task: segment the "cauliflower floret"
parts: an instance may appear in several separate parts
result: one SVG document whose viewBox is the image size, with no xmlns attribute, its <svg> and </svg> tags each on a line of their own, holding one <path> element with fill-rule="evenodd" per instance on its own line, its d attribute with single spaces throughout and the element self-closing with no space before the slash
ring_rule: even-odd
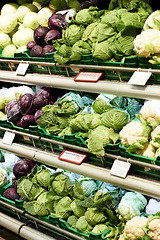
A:
<svg viewBox="0 0 160 240">
<path fill-rule="evenodd" d="M 159 135 L 160 133 L 160 125 L 158 125 L 158 126 L 154 128 L 154 129 L 151 133 L 151 139 L 154 139 L 158 133 Z"/>
<path fill-rule="evenodd" d="M 159 29 L 160 31 L 160 11 L 158 10 L 157 10 L 153 12 L 149 15 L 144 24 L 143 29 L 146 30 L 150 28 L 155 29 Z"/>
<path fill-rule="evenodd" d="M 134 49 L 139 56 L 146 57 L 146 58 L 150 56 L 151 54 L 160 53 L 160 43 L 159 45 L 160 37 L 160 31 L 157 29 L 148 29 L 144 31 L 143 31 L 139 34 L 138 34 L 134 40 Z"/>
<path fill-rule="evenodd" d="M 144 130 L 142 126 L 142 123 L 141 123 L 137 121 L 131 121 L 131 122 L 124 126 L 122 130 L 121 130 L 119 134 L 120 134 L 121 141 L 122 145 L 130 145 L 138 141 L 139 140 L 144 139 L 148 141 L 147 137 L 143 136 L 142 133 L 143 135 L 143 130 Z"/>
<path fill-rule="evenodd" d="M 121 234 L 118 240 L 125 240 L 124 236 L 122 235 Z"/>
<path fill-rule="evenodd" d="M 154 198 L 150 199 L 146 207 L 145 211 L 148 216 L 153 215 L 151 214 L 156 214 L 158 210 L 159 212 L 160 210 L 160 200 L 158 199 L 152 199 Z"/>
<path fill-rule="evenodd" d="M 160 123 L 160 100 L 149 100 L 145 102 L 140 111 L 140 116 L 141 114 L 142 119 L 146 120 L 148 124 L 151 124 L 149 125 L 154 127 L 158 126 Z"/>
<path fill-rule="evenodd" d="M 149 235 L 150 238 L 154 240 L 160 240 L 160 219 L 154 219 L 150 221 L 148 225 L 148 229 L 150 230 Z"/>
<path fill-rule="evenodd" d="M 145 234 L 143 228 L 144 227 L 146 226 L 148 219 L 145 217 L 136 216 L 131 219 L 132 220 L 127 221 L 127 222 L 124 228 L 124 234 L 123 232 L 124 237 L 126 236 L 130 240 L 134 240 L 139 237 L 141 237 Z"/>
</svg>

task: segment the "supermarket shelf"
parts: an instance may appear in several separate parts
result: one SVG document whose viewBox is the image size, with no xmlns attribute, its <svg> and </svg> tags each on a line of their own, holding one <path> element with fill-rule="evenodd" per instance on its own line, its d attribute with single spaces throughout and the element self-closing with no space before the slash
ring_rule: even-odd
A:
<svg viewBox="0 0 160 240">
<path fill-rule="evenodd" d="M 53 87 L 62 89 L 73 90 L 89 92 L 100 93 L 105 93 L 125 96 L 137 98 L 148 99 L 160 99 L 160 85 L 153 85 L 139 86 L 131 85 L 126 82 L 122 82 L 105 80 L 100 80 L 96 83 L 92 82 L 77 82 L 73 80 L 73 77 L 69 77 L 60 75 L 56 75 L 36 74 L 26 74 L 25 76 L 21 76 L 17 75 L 14 71 L 1 71 L 0 74 L 0 81 L 5 82 L 10 82 L 20 84 L 43 86 Z"/>
<path fill-rule="evenodd" d="M 148 178 L 149 177 L 141 177 L 141 175 L 136 176 L 132 175 L 129 175 L 124 179 L 110 174 L 110 169 L 100 167 L 85 163 L 78 165 L 71 163 L 59 160 L 58 158 L 59 154 L 45 151 L 42 150 L 37 148 L 37 149 L 33 147 L 29 147 L 23 144 L 14 143 L 11 145 L 3 144 L 1 139 L 0 141 L 0 149 L 11 152 L 20 156 L 35 160 L 43 164 L 47 164 L 47 165 L 59 168 L 63 168 L 63 169 L 87 176 L 104 182 L 108 182 L 114 185 L 116 185 L 126 189 L 130 189 L 131 190 L 140 192 L 146 195 L 151 196 L 156 198 L 160 198 L 160 193 L 159 189 L 160 185 L 160 181 Z"/>
</svg>

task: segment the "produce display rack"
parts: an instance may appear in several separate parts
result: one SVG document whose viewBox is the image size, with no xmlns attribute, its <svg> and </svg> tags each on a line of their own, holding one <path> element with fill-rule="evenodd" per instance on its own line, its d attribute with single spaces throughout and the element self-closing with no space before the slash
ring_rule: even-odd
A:
<svg viewBox="0 0 160 240">
<path fill-rule="evenodd" d="M 143 193 L 145 195 L 157 198 L 160 198 L 160 194 L 159 190 L 160 184 L 159 180 L 160 172 L 160 166 L 159 161 L 155 165 L 150 158 L 148 162 L 145 162 L 137 156 L 128 154 L 125 149 L 119 146 L 118 152 L 109 147 L 106 151 L 104 158 L 99 158 L 97 155 L 94 160 L 85 146 L 84 142 L 77 138 L 75 143 L 73 138 L 67 138 L 60 141 L 56 138 L 47 139 L 45 135 L 37 135 L 33 132 L 22 131 L 18 128 L 16 129 L 12 126 L 0 126 L 0 149 L 6 151 L 11 152 L 19 156 L 35 160 L 40 163 L 74 172 L 86 176 L 124 188 Z M 145 99 L 160 99 L 160 87 L 158 83 L 151 84 L 150 82 L 144 86 L 133 86 L 124 81 L 118 80 L 112 80 L 105 78 L 100 80 L 96 83 L 90 82 L 74 82 L 74 76 L 66 75 L 55 75 L 49 72 L 49 74 L 37 73 L 27 73 L 23 76 L 17 75 L 15 70 L 11 68 L 10 71 L 6 70 L 0 70 L 0 80 L 2 83 L 24 84 L 36 86 L 45 86 L 70 90 L 99 93 L 105 93 Z M 26 213 L 19 207 L 15 206 L 0 199 L 0 204 L 4 213 L 0 213 L 0 218 L 10 218 L 9 215 L 14 215 L 18 217 L 20 222 L 28 221 L 34 223 L 36 227 L 39 225 L 43 228 L 47 228 L 51 232 L 62 234 L 67 239 L 87 239 L 87 236 L 82 236 L 83 234 L 75 232 L 66 225 L 65 221 L 61 220 L 57 222 L 57 219 L 37 218 Z M 66 68 L 70 67 L 72 68 L 97 70 L 106 71 L 124 71 L 133 72 L 138 70 L 141 71 L 151 71 L 153 74 L 160 75 L 160 69 L 145 69 L 109 66 L 82 65 L 70 64 L 60 66 Z M 71 149 L 84 152 L 89 155 L 88 161 L 78 165 L 62 161 L 58 159 L 59 154 L 65 149 Z M 132 163 L 131 164 L 134 171 L 129 172 L 126 178 L 124 179 L 110 174 L 110 169 L 112 164 L 115 159 Z M 5 131 L 10 131 L 16 134 L 15 141 L 10 145 L 3 143 L 3 135 Z M 48 62 L 45 63 L 32 61 L 28 64 L 41 64 L 48 67 L 55 67 L 55 64 Z M 4 63 L 11 62 L 9 63 L 18 64 L 22 62 L 18 60 L 4 60 Z M 22 234 L 24 238 L 29 239 L 29 233 L 23 234 L 18 229 L 17 233 Z M 8 225 L 11 230 L 14 231 L 8 223 L 4 223 L 4 227 Z M 43 239 L 50 239 L 50 236 L 43 236 Z M 147 169 L 146 175 L 142 170 Z M 37 234 L 44 234 L 37 230 Z M 20 227 L 23 233 L 24 227 Z M 13 220 L 9 219 L 10 223 Z"/>
</svg>

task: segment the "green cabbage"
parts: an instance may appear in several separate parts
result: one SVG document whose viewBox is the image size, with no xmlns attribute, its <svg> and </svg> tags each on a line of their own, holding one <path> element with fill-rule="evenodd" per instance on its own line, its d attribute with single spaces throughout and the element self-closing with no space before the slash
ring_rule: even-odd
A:
<svg viewBox="0 0 160 240">
<path fill-rule="evenodd" d="M 100 234 L 101 233 L 107 229 L 109 228 L 104 224 L 99 224 L 95 225 L 95 226 L 92 231 L 92 232 L 96 234 Z"/>
<path fill-rule="evenodd" d="M 54 213 L 53 213 L 56 217 L 66 219 L 72 214 L 72 210 L 71 205 L 72 201 L 70 197 L 68 196 L 64 196 L 66 197 L 61 198 L 56 204 L 54 208 Z"/>
<path fill-rule="evenodd" d="M 14 3 L 7 3 L 6 5 L 5 3 L 1 9 L 1 16 L 2 14 L 11 13 L 15 13 L 16 11 L 19 6 L 18 4 Z"/>
<path fill-rule="evenodd" d="M 75 44 L 78 40 L 80 40 L 85 29 L 84 26 L 80 25 L 80 26 L 75 24 L 71 24 L 73 25 L 68 26 L 66 30 L 63 31 L 62 37 L 66 42 L 69 46 L 71 46 Z"/>
<path fill-rule="evenodd" d="M 17 8 L 16 15 L 19 22 L 23 23 L 23 20 L 25 16 L 28 12 L 38 12 L 38 10 L 36 6 L 32 4 L 28 3 L 25 3 L 21 5 Z"/>
<path fill-rule="evenodd" d="M 54 196 L 55 195 L 51 192 L 45 192 L 41 194 L 37 199 L 34 206 L 36 215 L 42 216 L 46 216 L 50 214 L 53 210 Z"/>
<path fill-rule="evenodd" d="M 18 30 L 13 36 L 12 39 L 14 45 L 18 47 L 19 47 L 29 44 L 27 43 L 34 40 L 34 30 L 33 30 L 29 28 L 25 28 L 23 29 Z"/>
<path fill-rule="evenodd" d="M 102 114 L 102 116 L 101 120 L 103 125 L 109 128 L 113 128 L 116 132 L 119 132 L 123 127 L 124 126 L 129 122 L 129 114 L 126 112 L 120 110 L 114 109 L 112 109 Z"/>
<path fill-rule="evenodd" d="M 82 55 L 86 55 L 91 53 L 91 49 L 92 49 L 90 45 L 88 43 L 81 40 L 78 41 L 72 46 L 71 51 L 70 61 L 73 61 L 80 60 Z"/>
<path fill-rule="evenodd" d="M 34 30 L 39 27 L 38 18 L 38 14 L 35 12 L 28 12 L 25 16 L 23 20 L 23 24 L 24 28 L 29 28 Z"/>
<path fill-rule="evenodd" d="M 14 57 L 14 55 L 17 51 L 17 49 L 15 45 L 14 44 L 10 44 L 6 46 L 3 50 L 1 55 L 5 57 Z"/>
<path fill-rule="evenodd" d="M 0 167 L 0 187 L 1 187 L 5 186 L 8 182 L 8 175 L 6 170 Z"/>
<path fill-rule="evenodd" d="M 89 233 L 91 232 L 93 228 L 88 222 L 89 221 L 87 221 L 85 216 L 81 216 L 76 223 L 76 229 L 87 234 L 91 234 Z"/>
<path fill-rule="evenodd" d="M 78 217 L 74 216 L 76 215 L 72 215 L 68 217 L 67 221 L 68 225 L 74 228 L 76 228 L 76 224 L 78 220 Z"/>
<path fill-rule="evenodd" d="M 73 186 L 71 181 L 68 176 L 67 176 L 64 174 L 60 172 L 55 172 L 57 173 L 53 173 L 50 179 L 50 189 L 55 192 L 56 192 L 57 195 L 61 196 L 65 196 L 69 195 L 72 196 L 73 194 Z"/>
<path fill-rule="evenodd" d="M 106 215 L 105 215 L 103 210 L 99 210 L 96 208 L 91 207 L 90 209 L 89 207 L 85 213 L 85 217 L 88 223 L 92 226 L 97 225 L 97 224 L 106 222 L 108 219 Z"/>
<path fill-rule="evenodd" d="M 109 103 L 109 99 L 105 98 L 107 99 L 97 98 L 92 105 L 92 109 L 95 110 L 93 111 L 99 114 L 101 114 L 105 112 L 106 111 L 107 111 L 112 108 L 111 104 Z"/>
<path fill-rule="evenodd" d="M 17 18 L 15 14 L 13 13 L 5 13 L 7 14 L 0 15 L 0 28 L 2 32 L 6 33 L 10 33 L 16 28 L 17 24 Z"/>
<path fill-rule="evenodd" d="M 37 17 L 39 25 L 41 26 L 45 26 L 48 27 L 48 21 L 49 17 L 53 14 L 53 10 L 52 10 L 48 7 L 43 7 L 38 13 Z"/>
<path fill-rule="evenodd" d="M 86 210 L 86 208 L 82 206 L 78 205 L 77 201 L 75 200 L 73 201 L 72 201 L 71 205 L 70 205 L 73 212 L 76 217 L 80 217 L 83 216 Z"/>
<path fill-rule="evenodd" d="M 93 57 L 98 58 L 104 61 L 110 60 L 113 55 L 113 47 L 115 38 L 113 37 L 112 37 L 108 39 L 99 43 L 97 42 L 93 43 L 92 49 L 92 53 Z"/>
<path fill-rule="evenodd" d="M 48 169 L 43 165 L 41 165 L 41 167 L 36 173 L 34 176 L 32 181 L 37 184 L 39 184 L 43 187 L 48 188 L 49 186 L 51 174 L 50 170 Z"/>
<path fill-rule="evenodd" d="M 3 49 L 10 44 L 11 44 L 11 39 L 9 35 L 5 33 L 1 32 L 0 33 L 0 48 Z"/>
</svg>

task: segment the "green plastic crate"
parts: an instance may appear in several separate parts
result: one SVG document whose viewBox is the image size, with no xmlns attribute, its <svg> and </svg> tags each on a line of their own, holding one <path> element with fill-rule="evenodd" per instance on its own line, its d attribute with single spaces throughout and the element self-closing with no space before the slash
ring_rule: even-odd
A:
<svg viewBox="0 0 160 240">
<path fill-rule="evenodd" d="M 10 124 L 8 120 L 0 120 L 0 126 L 7 129 L 8 128 L 10 127 Z M 0 136 L 3 137 L 5 132 L 5 131 L 0 129 Z"/>
<path fill-rule="evenodd" d="M 66 75 L 66 76 L 68 75 L 68 71 L 67 67 L 64 67 L 58 66 L 58 64 L 54 66 L 49 66 L 49 70 L 51 74 L 62 75 Z M 45 60 L 46 62 L 55 63 L 54 59 L 54 55 L 56 52 L 52 53 L 45 54 Z"/>
<path fill-rule="evenodd" d="M 61 145 L 61 142 L 65 142 L 63 137 L 59 137 L 55 135 L 49 134 L 45 131 L 45 129 L 41 127 L 38 128 L 38 129 L 41 141 L 42 141 L 43 147 L 48 149 L 52 151 L 54 151 L 54 150 L 62 152 L 65 148 Z M 42 137 L 46 139 L 46 140 L 48 139 L 57 141 L 60 143 L 50 143 L 44 140 L 42 140 Z"/>
<path fill-rule="evenodd" d="M 138 57 L 139 66 L 140 68 L 151 69 L 155 69 L 160 70 L 160 64 L 153 64 L 149 63 L 147 58 L 142 57 Z M 159 84 L 160 82 L 160 74 L 155 74 L 153 73 L 147 82 L 148 84 L 152 83 L 150 84 Z"/>
<path fill-rule="evenodd" d="M 119 62 L 105 61 L 99 60 L 101 59 L 94 58 L 94 64 L 100 66 L 120 67 L 124 67 L 135 68 L 139 67 L 138 62 L 138 60 L 136 56 L 132 56 L 134 57 L 126 57 L 124 62 Z M 108 70 L 104 70 L 104 72 L 103 77 L 104 77 L 110 80 L 127 81 L 130 79 L 133 73 L 134 72 L 120 71 Z"/>
<path fill-rule="evenodd" d="M 28 71 L 29 72 L 34 73 L 49 74 L 50 74 L 50 72 L 49 67 L 41 65 L 41 64 L 30 64 Z M 30 57 L 30 53 L 31 52 L 27 51 L 25 53 L 24 51 L 23 60 L 25 61 L 42 62 L 42 65 L 46 61 L 45 57 Z"/>
<path fill-rule="evenodd" d="M 130 152 L 126 152 L 126 149 L 128 149 L 120 144 L 119 145 L 119 152 L 121 157 L 130 158 L 131 158 L 131 153 Z"/>
<path fill-rule="evenodd" d="M 132 168 L 134 172 L 142 173 L 143 174 L 154 177 L 159 178 L 160 178 L 160 171 L 152 169 L 145 168 L 145 167 L 134 164 L 132 164 Z M 146 157 L 132 153 L 130 153 L 131 159 L 146 163 L 147 163 L 160 166 L 160 159 L 156 158 L 158 159 L 154 159 L 152 158 Z"/>
<path fill-rule="evenodd" d="M 101 240 L 102 238 L 102 233 L 100 234 L 95 234 L 91 232 L 92 233 L 88 234 L 81 232 L 77 230 L 72 227 L 70 227 L 68 223 L 63 219 L 59 218 L 60 226 L 62 229 L 70 232 L 85 239 L 90 240 Z M 105 230 L 105 234 L 106 234 L 110 232 L 109 230 Z"/>
<path fill-rule="evenodd" d="M 59 217 L 58 219 L 57 217 L 53 215 L 49 215 L 49 219 L 50 223 L 54 225 L 55 226 L 60 227 Z"/>
</svg>

